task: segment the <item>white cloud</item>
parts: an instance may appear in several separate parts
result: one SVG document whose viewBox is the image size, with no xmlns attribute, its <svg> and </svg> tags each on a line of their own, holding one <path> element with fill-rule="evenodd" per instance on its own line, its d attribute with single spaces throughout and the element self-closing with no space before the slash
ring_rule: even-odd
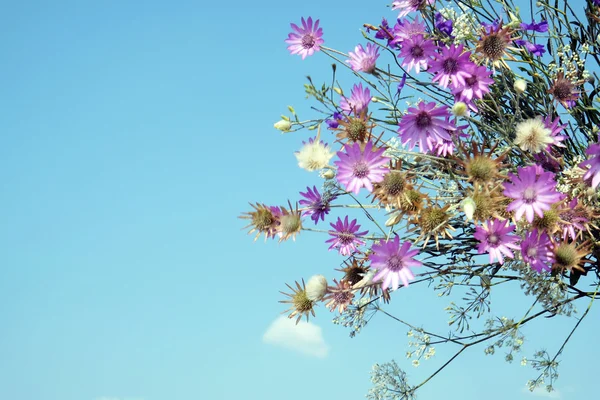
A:
<svg viewBox="0 0 600 400">
<path fill-rule="evenodd" d="M 560 391 L 556 390 L 549 392 L 544 388 L 546 387 L 539 387 L 531 391 L 526 387 L 524 387 L 522 391 L 531 395 L 531 396 L 540 397 L 551 399 L 561 399 L 561 395 Z"/>
<path fill-rule="evenodd" d="M 263 336 L 263 342 L 269 344 L 286 348 L 311 356 L 322 358 L 326 357 L 329 351 L 329 348 L 323 339 L 321 327 L 310 322 L 300 321 L 296 326 L 295 320 L 282 316 L 273 321 Z"/>
</svg>

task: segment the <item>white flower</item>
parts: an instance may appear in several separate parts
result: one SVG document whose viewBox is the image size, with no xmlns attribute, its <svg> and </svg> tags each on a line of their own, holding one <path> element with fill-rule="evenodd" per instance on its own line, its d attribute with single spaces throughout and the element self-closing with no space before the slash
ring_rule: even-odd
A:
<svg viewBox="0 0 600 400">
<path fill-rule="evenodd" d="M 513 86 L 515 91 L 519 94 L 521 94 L 525 92 L 527 88 L 527 83 L 525 80 L 521 79 L 516 79 Z"/>
<path fill-rule="evenodd" d="M 309 300 L 314 301 L 320 301 L 326 293 L 327 287 L 327 282 L 326 278 L 322 275 L 313 275 L 309 280 L 306 285 L 306 295 Z"/>
<path fill-rule="evenodd" d="M 290 130 L 292 125 L 291 125 L 290 121 L 289 121 L 282 119 L 274 124 L 274 127 L 279 130 L 283 132 L 286 132 Z"/>
<path fill-rule="evenodd" d="M 534 153 L 538 153 L 545 149 L 549 144 L 553 143 L 553 139 L 551 136 L 551 130 L 546 127 L 540 117 L 535 117 L 537 118 L 528 119 L 516 125 L 516 133 L 515 144 L 519 146 L 524 151 Z"/>
<path fill-rule="evenodd" d="M 321 143 L 317 136 L 313 141 L 305 144 L 295 155 L 298 161 L 298 165 L 302 168 L 308 171 L 312 171 L 324 168 L 327 166 L 334 154 L 327 145 Z"/>
<path fill-rule="evenodd" d="M 469 220 L 473 219 L 473 216 L 476 209 L 476 204 L 474 200 L 470 197 L 466 197 L 461 203 L 461 206 L 467 218 L 467 220 Z"/>
</svg>

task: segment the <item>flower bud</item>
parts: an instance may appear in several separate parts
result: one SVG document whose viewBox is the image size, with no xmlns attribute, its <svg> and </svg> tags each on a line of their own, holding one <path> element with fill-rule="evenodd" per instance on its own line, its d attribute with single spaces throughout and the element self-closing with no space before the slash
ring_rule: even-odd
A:
<svg viewBox="0 0 600 400">
<path fill-rule="evenodd" d="M 313 275 L 309 280 L 306 285 L 306 295 L 309 300 L 314 301 L 319 301 L 323 298 L 326 293 L 327 289 L 327 282 L 326 278 L 322 275 Z"/>
<path fill-rule="evenodd" d="M 338 95 L 343 96 L 343 92 L 341 88 L 335 87 L 333 87 L 333 89 Z"/>
<path fill-rule="evenodd" d="M 395 213 L 386 221 L 385 226 L 387 226 L 388 227 L 393 226 L 400 222 L 402 215 L 399 213 Z"/>
<path fill-rule="evenodd" d="M 289 131 L 292 125 L 290 122 L 282 119 L 274 124 L 274 127 L 282 132 L 286 132 Z"/>
<path fill-rule="evenodd" d="M 473 219 L 473 216 L 476 209 L 476 204 L 474 200 L 470 197 L 466 197 L 461 203 L 461 207 L 467 218 L 467 220 L 469 220 Z"/>
<path fill-rule="evenodd" d="M 333 179 L 335 176 L 335 172 L 333 170 L 329 169 L 328 169 L 322 173 L 323 178 L 328 179 Z"/>
<path fill-rule="evenodd" d="M 452 109 L 453 115 L 461 117 L 467 115 L 468 109 L 468 107 L 466 103 L 460 101 L 456 103 L 455 103 Z"/>
<path fill-rule="evenodd" d="M 527 88 L 527 83 L 525 80 L 521 79 L 517 79 L 514 83 L 514 90 L 519 94 L 521 94 L 525 92 Z"/>
</svg>

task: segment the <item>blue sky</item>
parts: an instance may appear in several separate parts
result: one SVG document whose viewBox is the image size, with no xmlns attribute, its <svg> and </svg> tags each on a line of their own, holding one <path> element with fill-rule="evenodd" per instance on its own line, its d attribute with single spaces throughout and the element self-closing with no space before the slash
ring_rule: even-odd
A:
<svg viewBox="0 0 600 400">
<path fill-rule="evenodd" d="M 279 134 L 272 125 L 292 104 L 303 117 L 312 117 L 302 86 L 308 73 L 318 82 L 329 79 L 330 60 L 320 54 L 305 60 L 288 55 L 284 41 L 291 22 L 308 15 L 321 19 L 327 45 L 347 52 L 363 39 L 358 28 L 365 22 L 377 23 L 381 16 L 396 17 L 382 2 L 327 2 L 308 0 L 295 5 L 263 0 L 256 2 L 216 2 L 208 7 L 192 1 L 89 1 L 17 1 L 5 6 L 0 19 L 1 75 L 4 79 L 0 97 L 0 244 L 0 398 L 16 400 L 135 400 L 363 398 L 369 387 L 370 366 L 396 358 L 415 384 L 437 368 L 451 354 L 440 346 L 435 358 L 415 370 L 404 357 L 407 340 L 403 328 L 379 315 L 365 331 L 351 340 L 346 330 L 330 323 L 333 315 L 322 307 L 307 335 L 316 340 L 306 354 L 263 342 L 263 335 L 284 309 L 278 302 L 285 283 L 321 272 L 331 279 L 341 260 L 324 245 L 325 236 L 303 232 L 295 243 L 253 242 L 236 216 L 249 209 L 248 201 L 284 204 L 307 186 L 320 183 L 317 176 L 298 169 L 292 153 L 307 136 Z M 506 364 L 500 355 L 484 357 L 482 348 L 476 348 L 423 388 L 420 399 L 436 399 L 452 390 L 463 399 L 531 399 L 536 396 L 522 391 L 526 380 L 535 376 L 529 368 Z M 568 345 L 562 364 L 558 399 L 588 398 L 596 386 L 591 379 L 598 350 L 585 344 L 599 327 L 597 306 Z M 415 323 L 444 328 L 446 302 L 424 288 L 399 292 L 389 310 Z M 575 321 L 558 318 L 527 328 L 529 353 L 545 345 L 552 353 Z M 518 296 L 498 293 L 492 300 L 499 310 L 521 309 Z"/>
</svg>

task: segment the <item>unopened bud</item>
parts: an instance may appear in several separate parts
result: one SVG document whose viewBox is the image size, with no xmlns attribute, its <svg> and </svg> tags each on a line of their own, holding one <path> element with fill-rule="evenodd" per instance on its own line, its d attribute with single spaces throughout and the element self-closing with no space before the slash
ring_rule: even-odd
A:
<svg viewBox="0 0 600 400">
<path fill-rule="evenodd" d="M 456 103 L 455 103 L 452 109 L 453 115 L 461 117 L 467 115 L 468 109 L 468 107 L 466 103 L 460 101 Z"/>
<path fill-rule="evenodd" d="M 343 92 L 341 88 L 335 87 L 333 87 L 333 89 L 338 95 L 343 96 Z"/>
<path fill-rule="evenodd" d="M 527 88 L 527 83 L 525 80 L 521 79 L 516 79 L 513 86 L 516 93 L 521 94 L 525 92 Z"/>
<path fill-rule="evenodd" d="M 473 219 L 473 216 L 476 209 L 476 204 L 475 202 L 472 198 L 468 197 L 462 201 L 461 205 L 462 209 L 465 214 L 467 218 L 467 220 L 469 220 Z"/>
<path fill-rule="evenodd" d="M 325 170 L 322 175 L 324 179 L 333 179 L 335 176 L 335 172 L 333 170 L 329 169 Z"/>
<path fill-rule="evenodd" d="M 285 132 L 289 131 L 292 125 L 290 122 L 282 119 L 274 124 L 274 127 L 279 130 L 283 132 Z"/>
<path fill-rule="evenodd" d="M 402 215 L 399 213 L 395 213 L 386 221 L 385 226 L 389 227 L 395 225 L 400 222 Z"/>
</svg>

